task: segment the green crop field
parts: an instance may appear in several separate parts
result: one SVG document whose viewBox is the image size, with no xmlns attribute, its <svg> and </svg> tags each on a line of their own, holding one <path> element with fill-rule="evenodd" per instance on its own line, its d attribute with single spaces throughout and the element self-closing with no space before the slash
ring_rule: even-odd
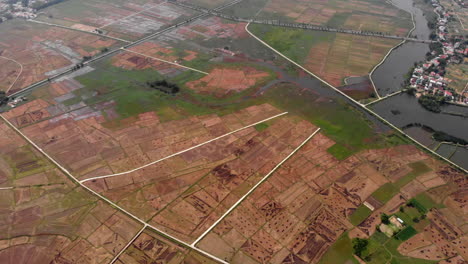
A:
<svg viewBox="0 0 468 264">
<path fill-rule="evenodd" d="M 350 217 L 350 221 L 354 226 L 358 225 L 366 219 L 372 212 L 369 208 L 364 205 L 362 205 L 358 207 L 355 212 L 352 213 Z"/>
<path fill-rule="evenodd" d="M 398 180 L 395 184 L 396 187 L 400 188 L 402 187 L 413 180 L 417 177 L 423 174 L 431 171 L 432 169 L 427 166 L 424 162 L 420 161 L 421 162 L 417 162 L 409 164 L 409 165 L 412 169 L 412 171 Z"/>
<path fill-rule="evenodd" d="M 320 264 L 327 264 L 331 263 L 336 264 L 356 264 L 360 263 L 353 257 L 353 250 L 351 240 L 346 232 L 328 249 L 328 250 L 321 259 Z"/>
<path fill-rule="evenodd" d="M 383 203 L 385 203 L 388 201 L 399 192 L 399 190 L 394 184 L 390 183 L 386 183 L 378 189 L 371 195 L 378 200 Z"/>
<path fill-rule="evenodd" d="M 395 235 L 396 238 L 400 240 L 405 241 L 412 237 L 413 236 L 417 234 L 417 231 L 411 226 L 409 226 L 407 227 L 399 232 L 399 233 Z"/>
</svg>

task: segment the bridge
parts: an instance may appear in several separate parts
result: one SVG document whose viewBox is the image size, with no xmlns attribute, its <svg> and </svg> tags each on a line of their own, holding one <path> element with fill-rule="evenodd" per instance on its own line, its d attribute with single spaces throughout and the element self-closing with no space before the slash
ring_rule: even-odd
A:
<svg viewBox="0 0 468 264">
<path fill-rule="evenodd" d="M 384 38 L 408 41 L 430 44 L 438 41 L 420 39 L 401 36 L 387 34 L 382 32 L 378 32 L 357 30 L 336 28 L 332 28 L 324 26 L 319 26 L 310 24 L 302 23 L 294 23 L 282 22 L 278 20 L 270 20 L 252 19 L 242 18 L 225 14 L 216 10 L 209 9 L 187 3 L 174 0 L 168 0 L 169 3 L 201 12 L 207 14 L 233 21 L 246 23 L 270 25 L 275 26 L 282 27 L 295 28 L 309 30 L 319 31 L 340 33 L 374 37 Z"/>
</svg>

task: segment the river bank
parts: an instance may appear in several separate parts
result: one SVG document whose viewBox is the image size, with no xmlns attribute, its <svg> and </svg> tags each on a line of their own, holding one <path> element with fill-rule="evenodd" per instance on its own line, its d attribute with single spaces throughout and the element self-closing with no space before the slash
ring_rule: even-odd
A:
<svg viewBox="0 0 468 264">
<path fill-rule="evenodd" d="M 408 127 L 408 125 L 418 123 L 436 130 L 461 139 L 468 140 L 468 117 L 468 108 L 454 105 L 443 105 L 441 113 L 433 113 L 423 108 L 418 102 L 416 97 L 409 95 L 405 93 L 401 93 L 378 102 L 369 106 L 373 110 L 391 123 L 400 128 Z M 405 81 L 406 74 L 414 67 L 415 63 L 426 60 L 426 53 L 430 51 L 428 44 L 406 42 L 398 46 L 390 53 L 385 61 L 375 70 L 371 76 L 381 97 L 400 91 Z M 406 133 L 417 140 L 424 145 L 437 151 L 437 153 L 449 159 L 464 168 L 468 168 L 468 152 L 465 148 L 449 145 L 436 148 L 441 142 L 437 142 L 432 138 L 432 134 L 421 128 L 413 127 L 404 129 Z M 419 38 L 429 38 L 431 34 L 431 30 L 428 26 L 428 21 L 422 10 L 411 0 L 394 0 L 393 4 L 403 10 L 413 13 L 413 17 L 416 24 L 412 34 Z"/>
</svg>

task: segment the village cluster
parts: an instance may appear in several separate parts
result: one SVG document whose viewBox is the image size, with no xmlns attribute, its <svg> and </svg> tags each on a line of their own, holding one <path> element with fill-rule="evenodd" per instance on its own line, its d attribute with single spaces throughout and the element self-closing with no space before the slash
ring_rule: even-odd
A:
<svg viewBox="0 0 468 264">
<path fill-rule="evenodd" d="M 0 23 L 6 21 L 10 19 L 17 18 L 32 19 L 37 16 L 37 10 L 44 7 L 49 5 L 52 3 L 59 2 L 56 0 L 16 0 L 18 1 L 12 0 L 0 0 Z"/>
<path fill-rule="evenodd" d="M 463 91 L 460 93 L 450 87 L 450 79 L 445 77 L 447 64 L 458 64 L 463 63 L 464 57 L 468 57 L 468 48 L 463 36 L 456 36 L 449 34 L 447 27 L 450 20 L 454 19 L 439 2 L 438 0 L 432 0 L 432 5 L 438 17 L 434 30 L 435 30 L 434 39 L 439 42 L 432 45 L 434 45 L 427 57 L 427 61 L 421 63 L 414 68 L 410 81 L 410 88 L 416 89 L 419 95 L 428 95 L 441 96 L 445 97 L 445 101 L 466 105 L 468 102 L 468 91 Z"/>
</svg>

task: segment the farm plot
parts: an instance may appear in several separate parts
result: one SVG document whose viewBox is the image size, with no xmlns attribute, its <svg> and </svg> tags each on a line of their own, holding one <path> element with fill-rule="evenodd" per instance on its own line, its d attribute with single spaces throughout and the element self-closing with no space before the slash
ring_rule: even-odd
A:
<svg viewBox="0 0 468 264">
<path fill-rule="evenodd" d="M 136 238 L 136 239 L 126 251 L 120 256 L 116 262 L 120 264 L 135 263 L 180 263 L 203 264 L 218 263 L 208 258 L 195 251 L 184 248 L 162 237 L 148 231 L 146 231 Z"/>
<path fill-rule="evenodd" d="M 127 52 L 122 53 L 112 58 L 112 65 L 130 70 L 141 70 L 150 69 L 158 71 L 162 75 L 172 76 L 177 74 L 177 71 L 186 70 L 181 67 L 174 67 L 174 65 L 169 63 L 182 64 L 185 62 L 189 62 L 197 58 L 198 53 L 190 50 L 177 50 L 164 43 L 146 42 L 134 47 L 133 47 Z"/>
<path fill-rule="evenodd" d="M 249 28 L 254 34 L 283 54 L 325 80 L 334 86 L 343 86 L 345 77 L 367 76 L 374 66 L 380 62 L 390 49 L 399 43 L 399 41 L 387 39 L 335 33 L 321 32 L 293 29 L 282 29 L 264 25 L 251 25 Z"/>
<path fill-rule="evenodd" d="M 210 115 L 198 116 L 165 122 L 161 122 L 158 116 L 153 112 L 144 113 L 132 118 L 122 120 L 117 128 L 111 129 L 103 125 L 107 122 L 102 113 L 112 114 L 112 104 L 102 112 L 85 106 L 77 110 L 50 118 L 55 108 L 42 100 L 36 100 L 10 111 L 6 116 L 16 125 L 20 127 L 27 126 L 21 130 L 54 157 L 79 178 L 85 178 L 107 174 L 123 172 L 146 164 L 177 152 L 184 150 L 235 130 L 274 116 L 280 114 L 280 111 L 268 105 L 255 106 L 224 116 Z"/>
<path fill-rule="evenodd" d="M 38 20 L 90 31 L 97 31 L 110 36 L 131 40 L 135 40 L 170 25 L 181 21 L 193 15 L 195 11 L 184 9 L 161 0 L 153 1 L 100 1 L 84 0 L 86 1 L 69 2 L 58 4 L 46 9 L 42 16 L 38 16 Z"/>
<path fill-rule="evenodd" d="M 109 206 L 99 201 L 83 189 L 74 184 L 53 165 L 46 160 L 3 122 L 0 125 L 0 184 L 1 188 L 0 193 L 0 263 L 9 263 L 31 262 L 36 263 L 50 263 L 54 261 L 80 263 L 108 262 L 125 246 L 141 227 L 140 225 Z"/>
<path fill-rule="evenodd" d="M 244 38 L 248 37 L 248 33 L 245 30 L 245 23 L 237 23 L 229 21 L 224 20 L 218 17 L 209 17 L 204 19 L 200 19 L 188 25 L 182 26 L 158 38 L 165 41 L 180 41 L 187 40 L 206 41 L 215 38 L 228 38 L 233 39 Z"/>
<path fill-rule="evenodd" d="M 352 227 L 347 218 L 350 212 L 354 211 L 386 178 L 354 156 L 341 162 L 325 151 L 336 143 L 319 133 L 314 137 L 264 183 L 256 190 L 204 238 L 197 245 L 201 248 L 233 263 L 317 263 L 330 246 L 347 230 Z"/>
<path fill-rule="evenodd" d="M 310 135 L 316 128 L 309 123 L 293 117 L 285 116 L 268 121 L 269 127 L 261 132 L 252 127 L 235 133 L 227 137 L 217 140 L 136 171 L 113 177 L 92 179 L 84 183 L 144 219 L 149 219 L 152 224 L 177 237 L 186 241 L 193 241 L 243 195 L 264 176 L 268 173 Z"/>
<path fill-rule="evenodd" d="M 0 56 L 6 57 L 14 60 L 23 67 L 22 74 L 9 92 L 14 92 L 28 85 L 43 79 L 63 68 L 82 61 L 83 57 L 88 56 L 92 56 L 101 52 L 101 49 L 119 44 L 116 41 L 78 32 L 20 21 L 2 23 L 0 30 Z M 19 66 L 14 70 L 7 68 L 0 70 L 0 79 L 7 81 L 0 88 L 3 90 L 7 90 L 12 81 L 9 76 L 12 75 L 16 77 L 19 73 Z"/>
<path fill-rule="evenodd" d="M 299 23 L 305 23 L 319 25 L 324 25 L 337 28 L 344 28 L 368 31 L 384 32 L 392 34 L 404 35 L 408 32 L 412 25 L 410 15 L 407 13 L 398 9 L 389 3 L 382 2 L 354 0 L 350 1 L 302 1 L 298 0 L 290 1 L 273 0 L 268 2 L 258 17 L 270 19 L 280 19 L 292 21 Z"/>
<path fill-rule="evenodd" d="M 392 40 L 349 35 L 343 34 L 334 34 L 335 36 L 331 42 L 323 42 L 312 47 L 303 65 L 309 70 L 322 77 L 328 82 L 335 86 L 339 86 L 343 84 L 344 78 L 351 76 L 364 76 L 368 74 L 375 65 L 379 63 L 390 49 L 400 42 L 397 40 Z"/>
<path fill-rule="evenodd" d="M 230 2 L 229 0 L 183 0 L 181 1 L 188 2 L 194 5 L 201 6 L 207 8 L 214 8 Z"/>
<path fill-rule="evenodd" d="M 222 97 L 232 93 L 237 93 L 266 83 L 266 81 L 271 79 L 270 73 L 256 69 L 257 68 L 246 66 L 220 66 L 222 67 L 217 67 L 210 71 L 210 74 L 198 80 L 190 82 L 186 84 L 189 88 L 201 93 L 213 94 L 218 97 Z"/>
<path fill-rule="evenodd" d="M 428 215 L 430 223 L 422 232 L 414 236 L 403 243 L 398 248 L 398 250 L 402 255 L 417 258 L 429 260 L 440 260 L 460 257 L 466 259 L 468 256 L 468 252 L 465 245 L 468 238 L 460 229 L 450 223 L 446 217 L 438 210 L 434 209 Z"/>
</svg>

